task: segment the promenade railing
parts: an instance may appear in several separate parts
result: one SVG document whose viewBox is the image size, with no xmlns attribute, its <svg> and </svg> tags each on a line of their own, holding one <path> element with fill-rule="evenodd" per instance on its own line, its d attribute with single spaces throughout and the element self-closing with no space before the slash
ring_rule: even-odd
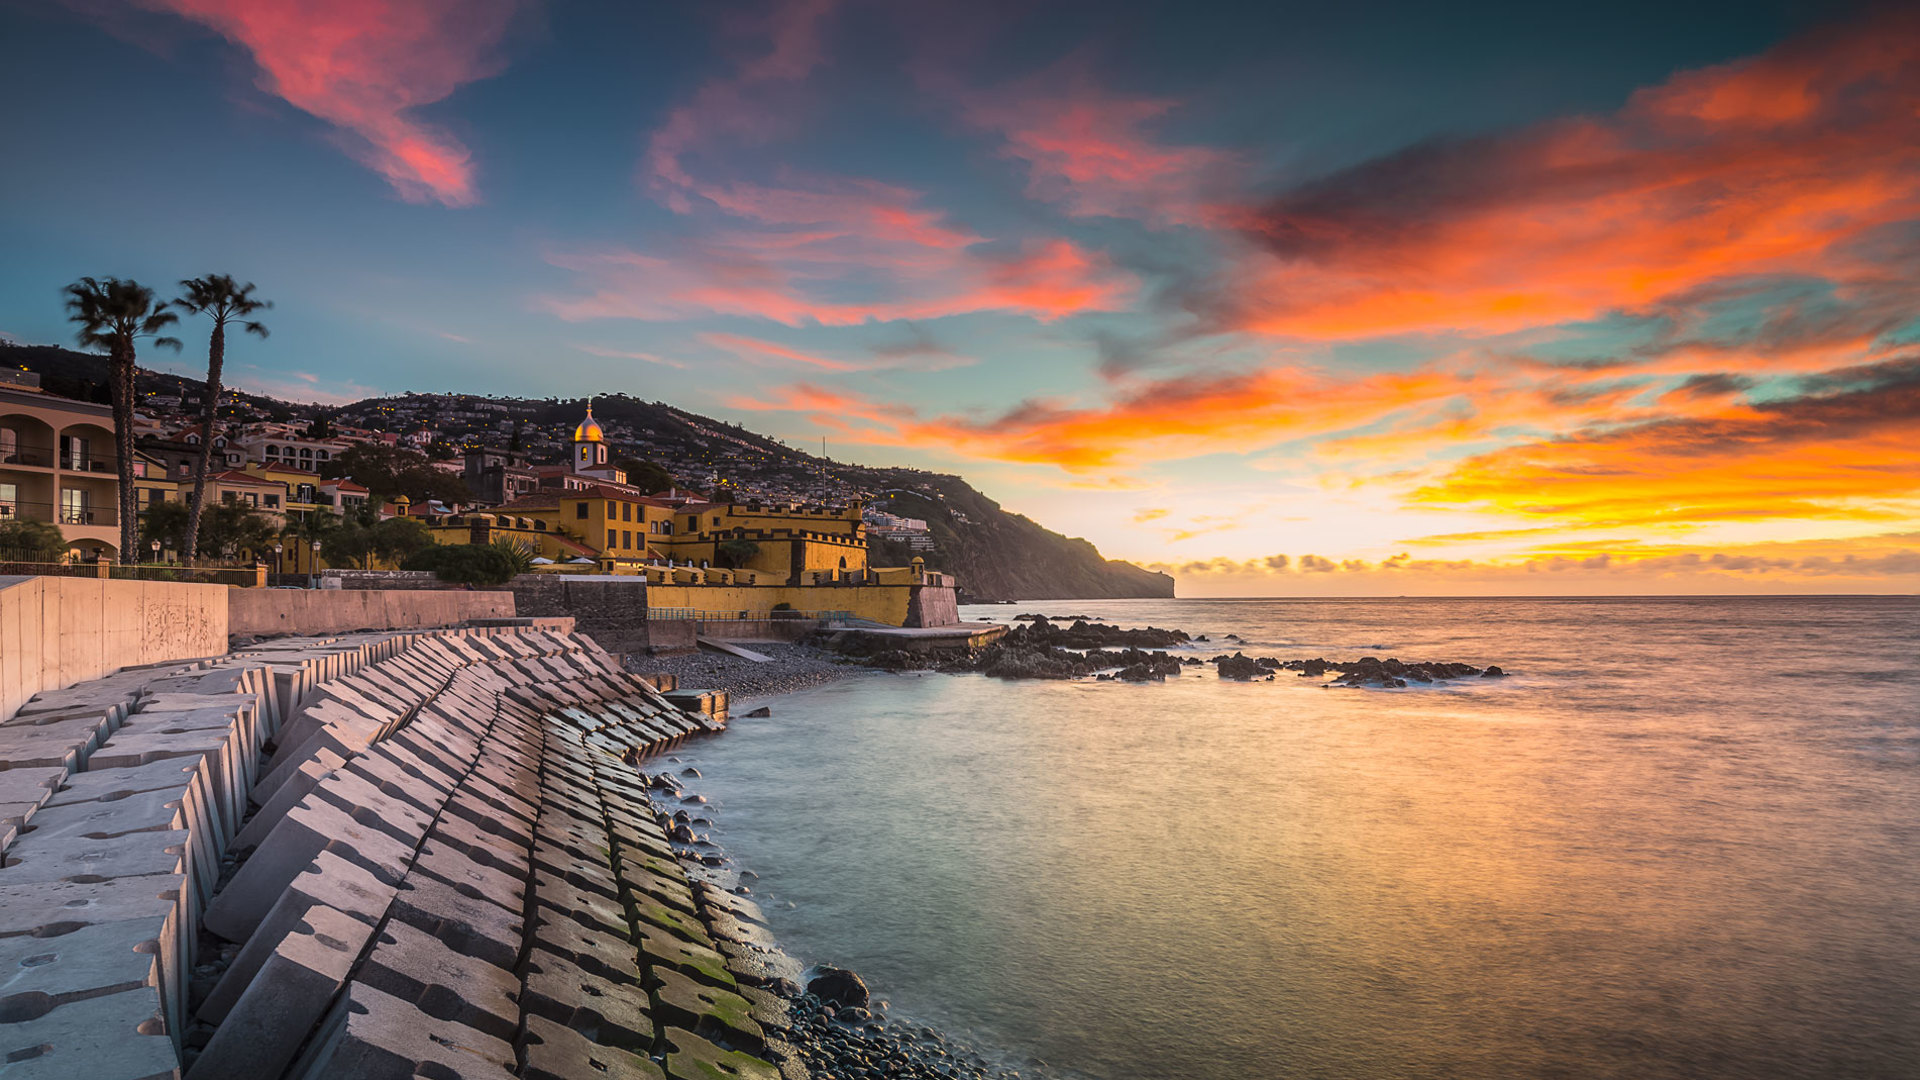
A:
<svg viewBox="0 0 1920 1080">
<path fill-rule="evenodd" d="M 647 617 L 651 620 L 712 622 L 737 621 L 774 621 L 797 620 L 832 621 L 852 618 L 852 612 L 840 610 L 801 610 L 793 609 L 760 611 L 738 610 L 717 610 L 671 607 L 649 607 Z"/>
</svg>

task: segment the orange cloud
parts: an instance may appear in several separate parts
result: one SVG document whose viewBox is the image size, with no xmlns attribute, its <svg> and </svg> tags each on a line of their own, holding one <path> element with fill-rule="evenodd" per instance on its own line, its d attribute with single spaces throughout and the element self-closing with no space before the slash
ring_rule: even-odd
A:
<svg viewBox="0 0 1920 1080">
<path fill-rule="evenodd" d="M 1102 469 L 1128 463 L 1227 450 L 1245 451 L 1285 440 L 1326 434 L 1374 421 L 1394 411 L 1467 390 L 1472 377 L 1435 370 L 1340 377 L 1306 369 L 1272 368 L 1242 375 L 1167 380 L 1141 385 L 1112 403 L 1087 408 L 1031 401 L 1001 416 L 984 420 L 954 416 L 923 419 L 910 409 L 809 386 L 790 387 L 770 398 L 734 397 L 728 404 L 741 409 L 808 412 L 816 423 L 840 423 L 846 432 L 856 432 L 849 419 L 866 424 L 856 433 L 866 441 L 887 444 L 939 445 L 973 456 L 1015 462 L 1051 464 L 1075 471 Z"/>
<path fill-rule="evenodd" d="M 246 0 L 136 0 L 144 6 L 198 21 L 249 51 L 260 68 L 259 88 L 341 129 L 349 153 L 383 176 L 405 199 L 465 207 L 478 201 L 470 152 L 456 137 L 412 116 L 414 110 L 445 100 L 464 84 L 494 75 L 504 66 L 497 48 L 521 5 L 519 0 L 289 0 L 285 2 L 250 2 Z"/>
<path fill-rule="evenodd" d="M 1795 518 L 1872 520 L 1911 518 L 1920 489 L 1920 444 L 1912 436 L 1920 427 L 1920 358 L 1909 357 L 1810 379 L 1802 396 L 1725 407 L 1718 415 L 1652 420 L 1616 428 L 1596 427 L 1565 437 L 1508 447 L 1473 457 L 1412 496 L 1420 504 L 1488 510 L 1567 525 L 1687 525 L 1713 521 Z"/>
<path fill-rule="evenodd" d="M 1845 299 L 1898 286 L 1901 242 L 1886 231 L 1920 216 L 1920 144 L 1913 127 L 1920 110 L 1920 15 L 1900 12 L 1794 41 L 1753 59 L 1682 74 L 1637 94 L 1614 116 L 1550 122 L 1515 134 L 1426 144 L 1301 186 L 1249 216 L 1246 226 L 1263 248 L 1242 267 L 1224 315 L 1233 325 L 1273 334 L 1334 338 L 1455 330 L 1489 333 L 1656 309 L 1696 289 L 1769 275 L 1820 275 Z"/>
</svg>

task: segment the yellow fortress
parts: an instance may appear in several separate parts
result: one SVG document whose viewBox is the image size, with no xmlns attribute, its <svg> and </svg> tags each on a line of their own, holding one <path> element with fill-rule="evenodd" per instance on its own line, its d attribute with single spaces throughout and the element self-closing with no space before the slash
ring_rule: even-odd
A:
<svg viewBox="0 0 1920 1080">
<path fill-rule="evenodd" d="M 952 578 L 926 571 L 917 557 L 909 567 L 869 567 L 866 528 L 860 508 L 811 508 L 720 502 L 677 491 L 650 494 L 625 483 L 625 476 L 610 464 L 602 430 L 590 411 L 575 431 L 568 482 L 489 510 L 433 517 L 427 526 L 436 541 L 445 544 L 513 542 L 537 557 L 539 572 L 645 576 L 650 608 L 683 609 L 693 613 L 738 612 L 743 617 L 766 617 L 775 611 L 832 612 L 894 625 L 945 625 L 952 620 Z M 930 587 L 947 595 L 941 601 L 921 594 Z"/>
</svg>

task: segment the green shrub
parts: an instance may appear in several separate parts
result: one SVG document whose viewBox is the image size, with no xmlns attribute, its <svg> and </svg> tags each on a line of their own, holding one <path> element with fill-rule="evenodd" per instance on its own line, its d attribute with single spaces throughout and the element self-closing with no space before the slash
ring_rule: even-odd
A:
<svg viewBox="0 0 1920 1080">
<path fill-rule="evenodd" d="M 409 556 L 402 564 L 403 570 L 432 572 L 441 580 L 456 583 L 485 586 L 501 585 L 512 579 L 518 572 L 517 561 L 512 555 L 492 545 L 463 544 L 459 545 L 436 545 L 422 549 Z"/>
<path fill-rule="evenodd" d="M 0 521 L 0 551 L 6 558 L 29 562 L 56 562 L 64 560 L 67 550 L 67 544 L 58 526 L 45 522 L 26 520 Z"/>
</svg>

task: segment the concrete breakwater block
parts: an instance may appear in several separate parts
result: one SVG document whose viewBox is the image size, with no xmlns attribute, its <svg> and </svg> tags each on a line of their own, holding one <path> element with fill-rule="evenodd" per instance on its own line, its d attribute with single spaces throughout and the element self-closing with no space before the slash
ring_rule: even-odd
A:
<svg viewBox="0 0 1920 1080">
<path fill-rule="evenodd" d="M 188 1080 L 221 1080 L 239 1077 L 278 1077 L 283 1073 L 340 988 L 373 933 L 373 927 L 349 915 L 323 906 L 311 906 L 291 931 L 279 939 L 270 955 L 256 970 L 187 1074 Z"/>
<path fill-rule="evenodd" d="M 205 929 L 227 940 L 244 943 L 291 883 L 320 853 L 329 851 L 368 870 L 384 881 L 397 882 L 410 864 L 414 845 L 394 838 L 383 830 L 362 825 L 338 807 L 311 799 L 290 811 L 208 907 L 204 923 Z"/>
<path fill-rule="evenodd" d="M 8 864 L 0 874 L 0 885 L 44 883 L 73 879 L 99 881 L 105 879 L 140 876 L 186 874 L 188 839 L 187 830 L 157 830 L 95 839 L 84 835 L 51 837 L 43 842 L 31 834 L 20 841 L 7 853 Z"/>
<path fill-rule="evenodd" d="M 752 1016 L 752 1006 L 745 997 L 731 990 L 700 982 L 669 968 L 653 970 L 655 1015 L 661 1023 L 676 1025 L 713 1039 L 719 1039 L 733 1046 L 756 1050 L 764 1047 L 765 1033 Z"/>
<path fill-rule="evenodd" d="M 716 1080 L 722 1078 L 745 1080 L 781 1080 L 780 1071 L 769 1063 L 744 1052 L 726 1050 L 689 1031 L 670 1027 L 665 1031 L 669 1049 L 665 1071 L 670 1080 Z"/>
<path fill-rule="evenodd" d="M 446 1077 L 462 1080 L 511 1080 L 518 1061 L 511 1044 L 453 1022 L 438 1020 L 404 1001 L 358 982 L 350 984 L 306 1054 L 288 1074 L 290 1080 L 413 1080 L 417 1078 Z"/>
<path fill-rule="evenodd" d="M 637 982 L 619 984 L 594 974 L 553 953 L 535 949 L 527 961 L 520 1003 L 528 1015 L 538 1015 L 576 1032 L 597 1043 L 645 1053 L 654 1041 L 656 1028 L 648 1013 L 649 997 Z"/>
<path fill-rule="evenodd" d="M 138 731 L 128 728 L 116 733 L 90 757 L 89 771 L 132 768 L 175 758 L 199 758 L 208 783 L 223 840 L 239 830 L 245 796 L 243 784 L 244 770 L 238 759 L 241 753 L 232 731 L 215 728 L 174 731 L 166 730 Z"/>
<path fill-rule="evenodd" d="M 501 968 L 511 968 L 517 960 L 524 936 L 524 917 L 520 910 L 505 908 L 479 895 L 424 875 L 408 875 L 396 893 L 391 910 L 393 918 L 436 937 L 455 950 Z"/>
<path fill-rule="evenodd" d="M 671 970 L 720 988 L 733 989 L 739 986 L 723 955 L 713 948 L 693 942 L 672 933 L 642 925 L 636 933 L 643 961 L 654 971 Z"/>
<path fill-rule="evenodd" d="M 4 1005 L 6 1015 L 17 1018 L 0 1025 L 0 1058 L 10 1080 L 179 1080 L 174 1043 L 168 1036 L 158 991 L 151 986 L 55 1005 L 41 998 L 11 1000 Z"/>
<path fill-rule="evenodd" d="M 656 1064 L 639 1054 L 599 1044 L 573 1030 L 539 1015 L 529 1014 L 525 1019 L 525 1028 L 520 1044 L 524 1064 L 521 1074 L 522 1080 L 580 1080 L 585 1077 L 600 1080 L 664 1080 L 664 1075 Z"/>
<path fill-rule="evenodd" d="M 319 749 L 312 758 L 301 762 L 263 802 L 230 843 L 230 847 L 239 852 L 250 851 L 266 838 L 288 811 L 306 799 L 321 780 L 346 764 L 340 756 L 327 749 Z M 254 788 L 254 801 L 259 801 L 259 787 Z"/>
<path fill-rule="evenodd" d="M 80 926 L 45 938 L 29 934 L 0 939 L 0 1032 L 11 1020 L 2 1019 L 74 1001 L 147 987 L 158 990 L 165 981 L 160 959 L 171 947 L 175 921 L 171 911 L 136 918 Z"/>
<path fill-rule="evenodd" d="M 40 808 L 51 800 L 69 773 L 63 766 L 25 767 L 0 771 L 0 851 L 4 851 Z"/>
<path fill-rule="evenodd" d="M 322 908 L 360 920 L 370 932 L 385 916 L 398 886 L 383 881 L 370 871 L 329 852 L 322 852 L 288 887 L 230 963 L 228 969 L 200 1007 L 195 1019 L 218 1025 L 283 939 L 297 931 L 311 909 Z"/>
<path fill-rule="evenodd" d="M 521 982 L 509 971 L 451 949 L 436 938 L 400 922 L 390 922 L 378 933 L 373 950 L 357 976 L 357 981 L 408 1002 L 435 1019 L 454 1022 L 503 1040 L 513 1039 L 521 1011 L 517 1000 Z"/>
</svg>

